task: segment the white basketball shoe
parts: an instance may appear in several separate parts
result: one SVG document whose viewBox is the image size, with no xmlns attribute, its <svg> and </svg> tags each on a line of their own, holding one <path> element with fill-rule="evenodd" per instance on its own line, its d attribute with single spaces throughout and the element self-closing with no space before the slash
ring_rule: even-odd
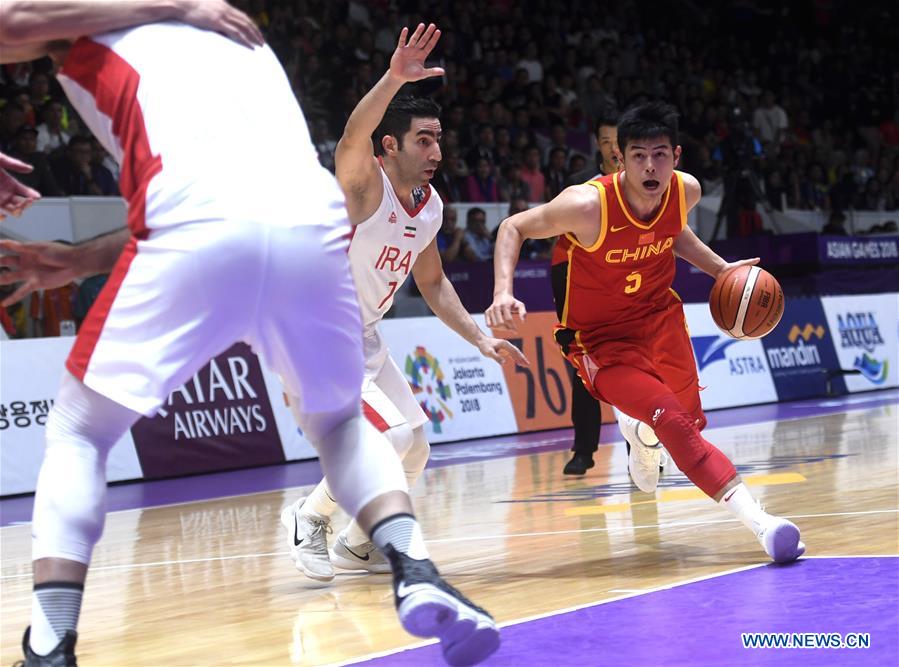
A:
<svg viewBox="0 0 899 667">
<path fill-rule="evenodd" d="M 391 565 L 374 544 L 370 541 L 360 545 L 349 546 L 345 533 L 339 533 L 330 552 L 330 559 L 335 566 L 345 570 L 364 570 L 375 573 L 391 573 Z"/>
<path fill-rule="evenodd" d="M 652 429 L 646 424 L 616 409 L 616 414 L 619 428 L 628 445 L 628 470 L 634 484 L 642 491 L 652 494 L 656 489 L 663 464 L 663 447 Z M 664 459 L 667 463 L 667 454 Z"/>
<path fill-rule="evenodd" d="M 290 555 L 297 569 L 304 573 L 309 578 L 319 582 L 330 582 L 336 574 L 329 558 L 327 535 L 331 530 L 328 519 L 307 516 L 300 510 L 307 497 L 301 497 L 294 503 L 284 508 L 279 518 L 287 534 L 287 541 Z"/>
<path fill-rule="evenodd" d="M 785 519 L 767 514 L 764 522 L 760 524 L 753 521 L 757 538 L 765 551 L 774 562 L 780 564 L 792 562 L 804 554 L 806 548 L 805 544 L 801 541 L 799 528 L 791 522 Z"/>
</svg>

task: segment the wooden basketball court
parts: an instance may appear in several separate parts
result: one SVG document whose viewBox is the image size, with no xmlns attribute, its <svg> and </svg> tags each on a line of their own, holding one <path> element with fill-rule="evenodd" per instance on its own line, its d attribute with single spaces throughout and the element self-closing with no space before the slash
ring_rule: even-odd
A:
<svg viewBox="0 0 899 667">
<path fill-rule="evenodd" d="M 892 574 L 899 563 L 899 390 L 850 396 L 790 413 L 790 403 L 778 406 L 773 420 L 763 410 L 732 425 L 714 415 L 705 436 L 729 455 L 770 512 L 789 517 L 802 528 L 808 558 L 786 567 L 770 566 L 758 543 L 742 526 L 693 487 L 675 468 L 667 471 L 655 496 L 636 491 L 628 482 L 624 445 L 601 445 L 594 468 L 583 478 L 562 478 L 569 432 L 540 433 L 542 451 L 515 449 L 515 437 L 491 440 L 491 451 L 506 442 L 505 457 L 477 459 L 428 469 L 413 494 L 431 553 L 450 581 L 506 624 L 503 647 L 487 664 L 734 664 L 773 664 L 796 659 L 796 650 L 749 651 L 739 646 L 741 633 L 777 628 L 783 615 L 809 632 L 869 632 L 870 649 L 802 652 L 802 659 L 822 658 L 813 664 L 896 664 L 898 578 Z M 315 589 L 288 559 L 278 512 L 306 489 L 292 489 L 111 513 L 95 553 L 80 624 L 79 659 L 82 665 L 317 665 L 353 662 L 388 652 L 378 664 L 439 664 L 434 648 L 396 654 L 392 652 L 421 643 L 402 632 L 394 615 L 388 575 L 339 574 L 332 586 Z M 0 529 L 2 560 L 2 665 L 20 658 L 21 633 L 29 621 L 31 591 L 29 527 L 19 524 Z M 480 443 L 434 447 L 435 459 L 446 458 L 456 446 L 477 458 Z M 856 625 L 827 611 L 840 595 L 851 596 L 840 607 Z M 693 634 L 706 639 L 697 648 L 688 646 Z"/>
</svg>

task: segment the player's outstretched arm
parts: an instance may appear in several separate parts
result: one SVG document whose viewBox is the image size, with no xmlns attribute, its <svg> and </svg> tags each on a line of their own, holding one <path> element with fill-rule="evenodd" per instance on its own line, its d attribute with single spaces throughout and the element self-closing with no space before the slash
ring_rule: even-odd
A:
<svg viewBox="0 0 899 667">
<path fill-rule="evenodd" d="M 494 301 L 485 313 L 488 326 L 515 331 L 517 327 L 513 317 L 515 313 L 523 320 L 526 316 L 526 309 L 523 303 L 513 297 L 513 276 L 523 242 L 527 239 L 543 239 L 570 233 L 574 234 L 586 246 L 594 244 L 599 233 L 600 205 L 596 189 L 588 185 L 577 185 L 566 189 L 550 202 L 512 216 L 501 223 L 494 250 Z"/>
<path fill-rule="evenodd" d="M 419 256 L 413 267 L 413 276 L 420 291 L 427 304 L 440 320 L 470 343 L 478 348 L 482 354 L 502 364 L 508 359 L 521 366 L 528 366 L 529 362 L 519 349 L 505 340 L 488 336 L 480 329 L 461 302 L 456 291 L 444 273 L 436 241 L 432 241 Z"/>
<path fill-rule="evenodd" d="M 390 102 L 404 84 L 444 74 L 443 68 L 425 68 L 425 61 L 438 42 L 441 32 L 434 24 L 427 25 L 419 24 L 410 37 L 408 27 L 401 30 L 396 49 L 391 58 L 388 70 L 369 92 L 359 102 L 351 114 L 336 148 L 335 161 L 337 178 L 347 195 L 358 199 L 367 196 L 380 197 L 379 177 L 371 139 L 372 135 L 381 121 Z M 354 217 L 368 217 L 363 214 Z"/>
<path fill-rule="evenodd" d="M 3 308 L 12 305 L 35 290 L 56 288 L 69 283 L 76 278 L 110 272 L 130 236 L 129 230 L 123 229 L 73 246 L 52 242 L 21 242 L 9 240 L 0 240 L 0 265 L 7 270 L 0 271 L 0 285 L 21 283 L 16 290 L 0 303 Z"/>
<path fill-rule="evenodd" d="M 249 17 L 223 0 L 48 0 L 4 0 L 0 5 L 0 46 L 4 52 L 7 47 L 57 40 L 71 40 L 84 35 L 95 34 L 127 27 L 166 20 L 178 20 L 203 29 L 218 32 L 247 47 L 261 45 L 264 41 L 260 31 Z M 0 54 L 4 62 L 10 62 L 5 54 Z"/>
<path fill-rule="evenodd" d="M 673 247 L 676 254 L 709 275 L 716 279 L 731 269 L 745 265 L 755 265 L 760 261 L 758 257 L 731 262 L 727 262 L 702 241 L 689 227 L 685 227 L 683 231 L 678 235 Z"/>
</svg>

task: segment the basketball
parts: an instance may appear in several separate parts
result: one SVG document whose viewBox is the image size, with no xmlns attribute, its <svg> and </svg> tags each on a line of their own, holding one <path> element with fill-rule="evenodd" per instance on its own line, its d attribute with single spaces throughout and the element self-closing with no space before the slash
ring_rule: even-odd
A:
<svg viewBox="0 0 899 667">
<path fill-rule="evenodd" d="M 709 305 L 712 317 L 718 327 L 729 336 L 742 340 L 751 340 L 758 339 L 768 334 L 777 326 L 784 312 L 784 295 L 780 285 L 773 275 L 757 266 L 741 266 L 729 271 L 715 282 L 710 294 Z"/>
</svg>

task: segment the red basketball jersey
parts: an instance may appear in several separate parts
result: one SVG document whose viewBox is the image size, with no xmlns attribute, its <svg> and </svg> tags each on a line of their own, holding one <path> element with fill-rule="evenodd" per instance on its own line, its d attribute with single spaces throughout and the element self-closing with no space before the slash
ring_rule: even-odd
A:
<svg viewBox="0 0 899 667">
<path fill-rule="evenodd" d="M 588 182 L 597 189 L 601 204 L 600 232 L 597 240 L 591 247 L 584 247 L 572 233 L 561 236 L 554 250 L 552 272 L 554 294 L 558 315 L 562 328 L 575 332 L 581 344 L 589 349 L 591 341 L 605 340 L 629 333 L 641 328 L 641 320 L 653 313 L 661 311 L 679 300 L 671 288 L 675 272 L 674 241 L 686 224 L 687 214 L 682 173 L 674 171 L 658 212 L 651 221 L 642 221 L 631 212 L 624 196 L 620 173 L 608 175 Z"/>
</svg>

